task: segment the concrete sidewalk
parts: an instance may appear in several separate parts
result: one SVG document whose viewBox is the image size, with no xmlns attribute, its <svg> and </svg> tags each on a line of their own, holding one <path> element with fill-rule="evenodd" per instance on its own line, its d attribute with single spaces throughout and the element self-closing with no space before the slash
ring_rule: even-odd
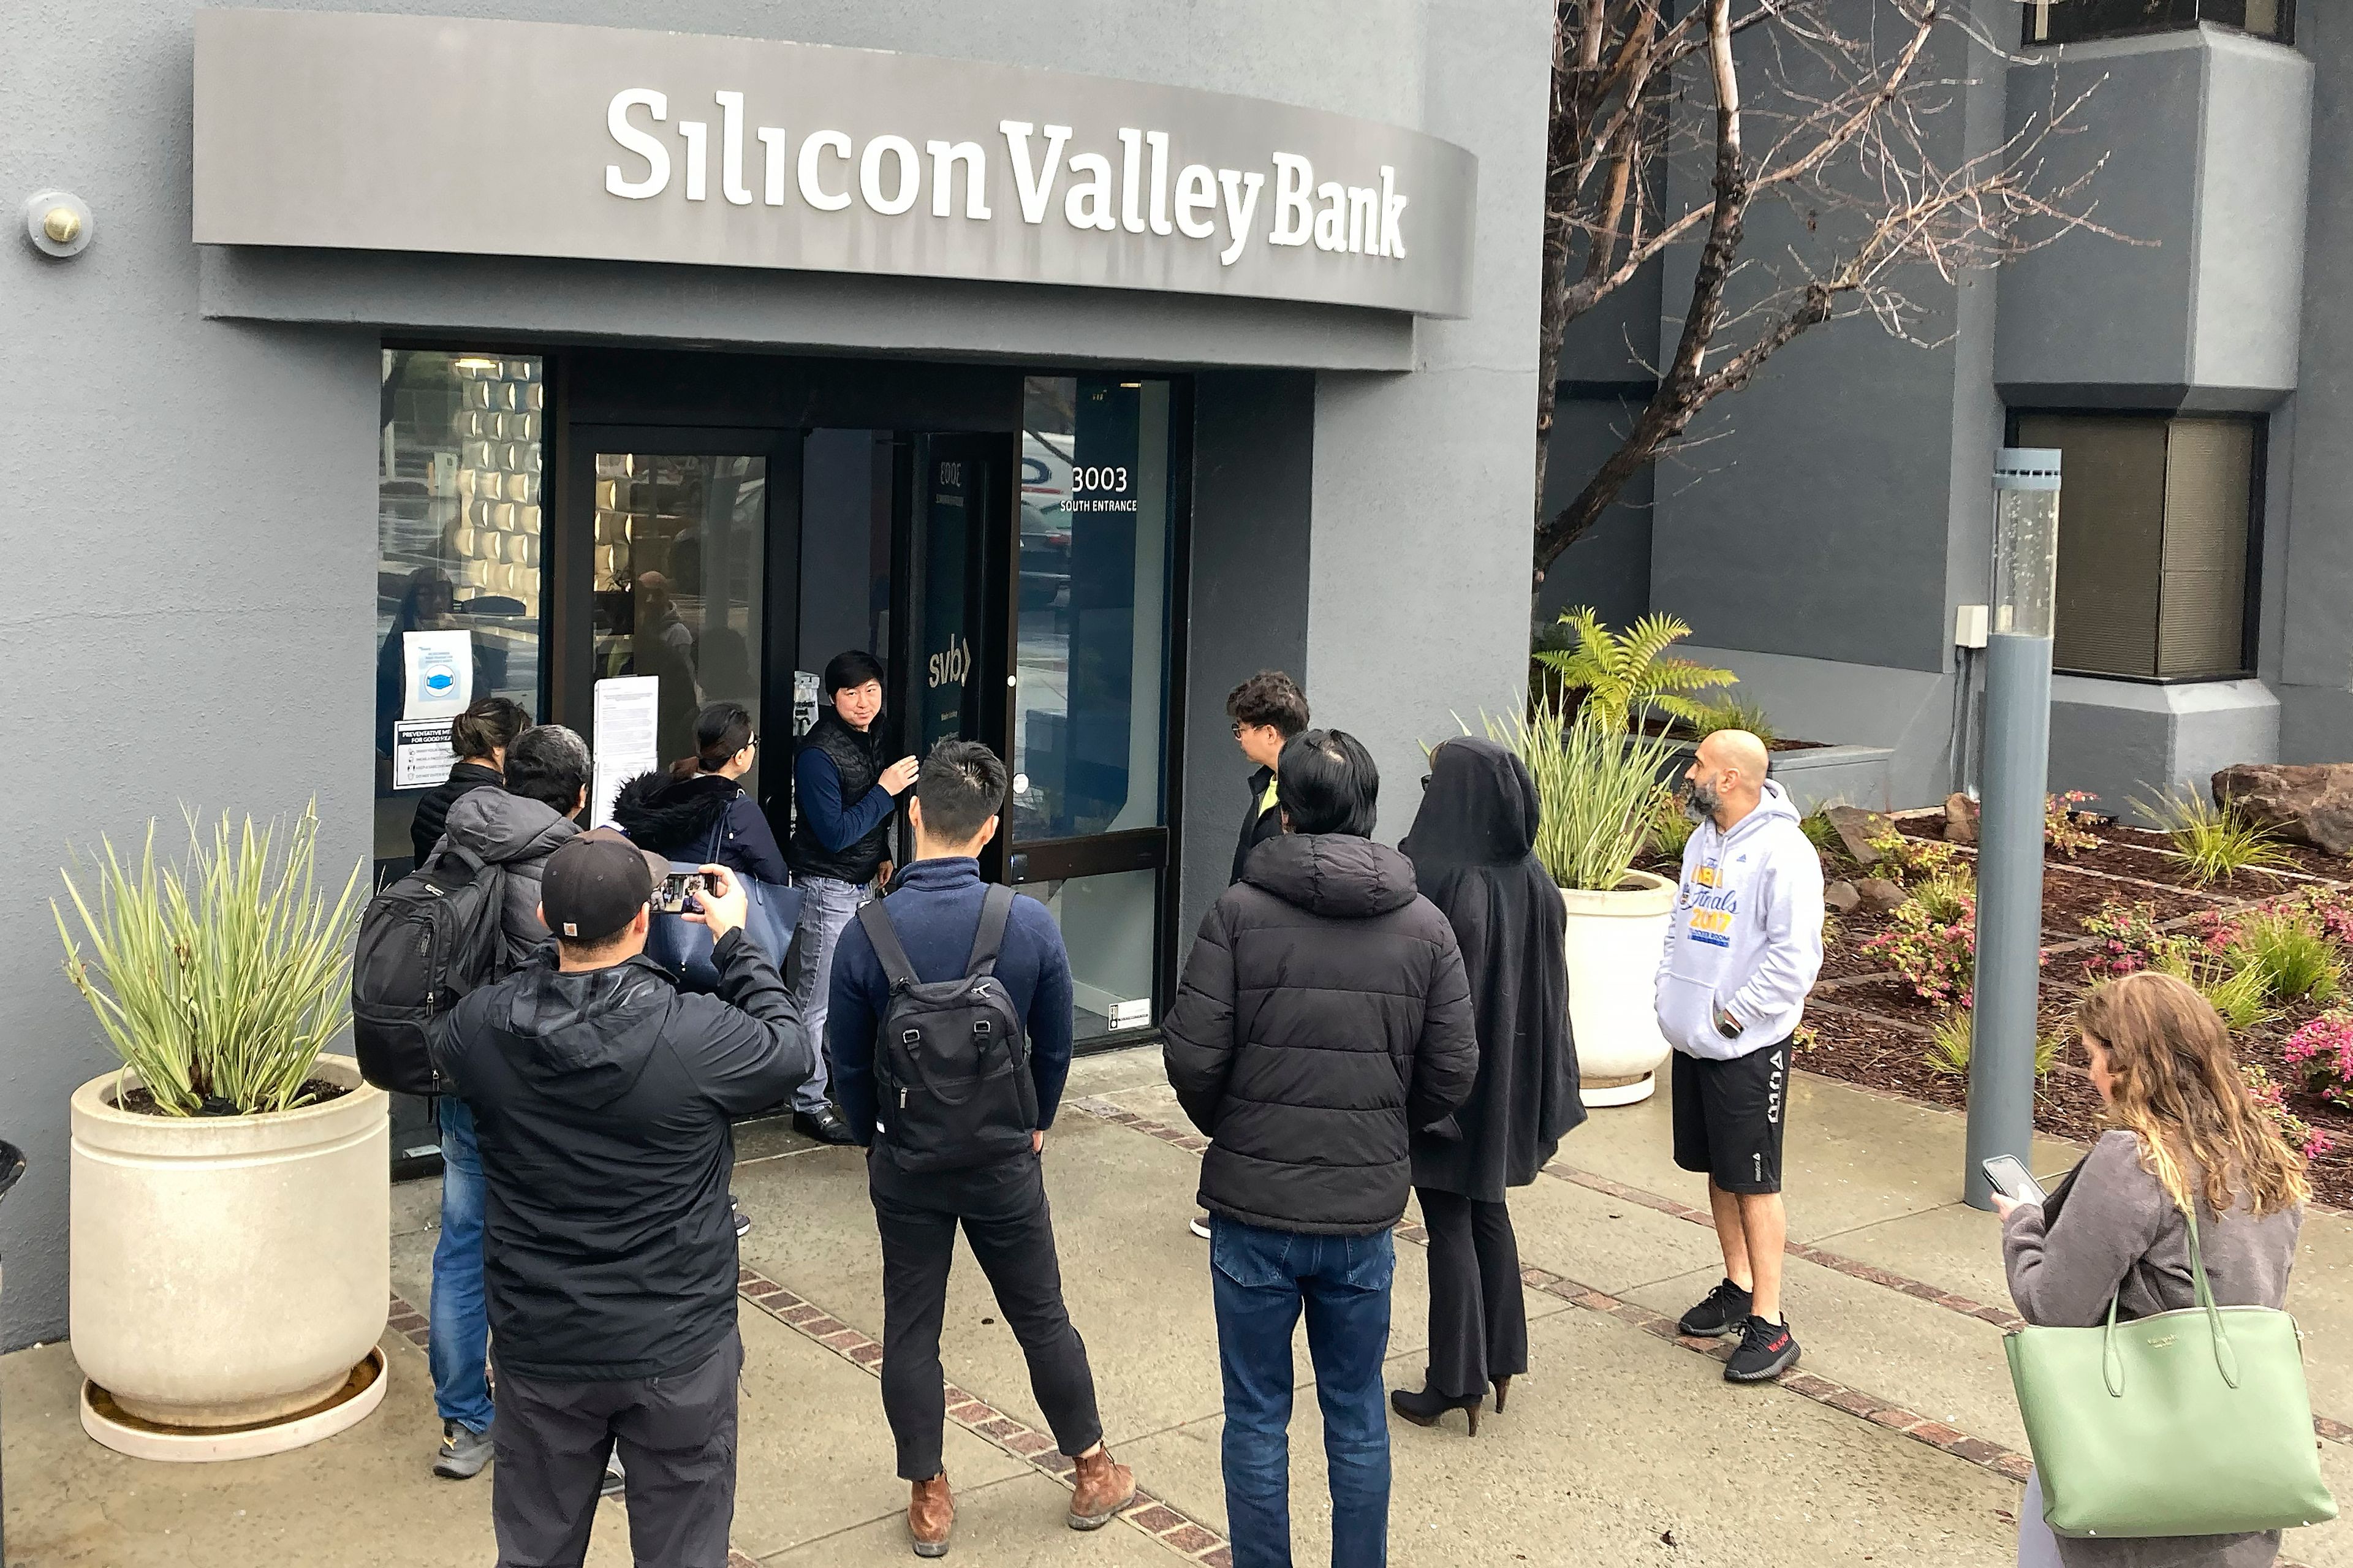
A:
<svg viewBox="0 0 2353 1568">
<path fill-rule="evenodd" d="M 1684 1207 L 1704 1196 L 1668 1159 L 1665 1102 L 1595 1113 L 1537 1184 L 1514 1195 L 1531 1318 L 1531 1371 L 1471 1440 L 1458 1417 L 1435 1431 L 1393 1423 L 1392 1560 L 1400 1565 L 1573 1562 L 1620 1564 L 2009 1563 L 2024 1448 L 1999 1343 L 2007 1310 L 1993 1221 L 1957 1204 L 1963 1130 L 1957 1117 L 1799 1075 L 1791 1100 L 1789 1315 L 1807 1356 L 1784 1386 L 1728 1386 L 1709 1351 L 1675 1341 L 1671 1321 L 1721 1272 L 1712 1236 Z M 942 1343 L 954 1390 L 946 1462 L 960 1500 L 954 1559 L 1007 1564 L 1224 1563 L 1220 1398 L 1204 1245 L 1189 1234 L 1197 1148 L 1149 1048 L 1082 1060 L 1046 1154 L 1071 1309 L 1094 1361 L 1109 1443 L 1151 1495 L 1122 1524 L 1087 1537 L 1061 1526 L 1062 1469 L 1029 1390 L 1025 1365 L 968 1252 L 960 1251 Z M 490 1563 L 489 1483 L 438 1483 L 427 1471 L 436 1435 L 424 1355 L 410 1337 L 392 1331 L 393 1386 L 382 1411 L 340 1439 L 278 1459 L 208 1467 L 138 1466 L 88 1443 L 73 1420 L 76 1372 L 63 1345 L 0 1357 L 10 1568 Z M 860 1158 L 764 1124 L 743 1130 L 735 1187 L 756 1226 L 743 1246 L 744 1373 L 735 1563 L 858 1564 L 910 1562 L 873 1366 L 881 1329 L 879 1263 Z M 2292 1302 L 2310 1333 L 2314 1402 L 2326 1415 L 2353 1418 L 2352 1307 L 2344 1291 L 2353 1232 L 2339 1215 L 2312 1216 Z M 1327 1515 L 1318 1424 L 1303 1350 L 1292 1461 L 1300 1560 L 1320 1561 Z M 1419 1386 L 1426 1333 L 1426 1276 L 1411 1215 L 1402 1229 L 1388 1382 Z M 423 1182 L 396 1189 L 395 1290 L 421 1309 L 427 1297 L 436 1189 Z M 2290 1540 L 2289 1556 L 2317 1568 L 2353 1563 L 2333 1527 Z M 605 1504 L 589 1561 L 627 1563 L 623 1516 Z M 2353 1429 L 2338 1428 L 2322 1456 L 2340 1496 L 2353 1487 Z M 2037 1164 L 2063 1169 L 2073 1152 L 2052 1144 Z"/>
</svg>

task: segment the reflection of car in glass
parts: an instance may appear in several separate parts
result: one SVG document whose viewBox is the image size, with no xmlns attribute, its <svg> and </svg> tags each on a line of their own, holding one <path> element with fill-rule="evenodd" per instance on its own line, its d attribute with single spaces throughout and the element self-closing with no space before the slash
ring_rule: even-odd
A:
<svg viewBox="0 0 2353 1568">
<path fill-rule="evenodd" d="M 1019 577 L 1019 605 L 1024 609 L 1066 607 L 1069 601 L 1071 532 L 1067 503 L 1071 476 L 1071 458 L 1054 443 L 1069 443 L 1070 437 L 1043 437 L 1025 431 L 1021 463 Z"/>
</svg>

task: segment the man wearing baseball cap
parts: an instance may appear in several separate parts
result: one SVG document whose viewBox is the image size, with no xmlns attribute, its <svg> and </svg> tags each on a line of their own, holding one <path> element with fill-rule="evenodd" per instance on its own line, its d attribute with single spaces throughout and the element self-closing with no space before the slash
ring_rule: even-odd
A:
<svg viewBox="0 0 2353 1568">
<path fill-rule="evenodd" d="M 637 1561 L 689 1568 L 724 1568 L 733 1501 L 737 1382 L 743 1353 L 736 1330 L 737 1245 L 726 1194 L 733 1152 L 728 1118 L 778 1103 L 812 1070 L 813 1052 L 785 984 L 758 945 L 742 937 L 746 899 L 723 867 L 703 866 L 706 889 L 686 916 L 711 928 L 721 981 L 716 995 L 683 995 L 644 953 L 651 902 L 669 866 L 602 827 L 567 839 L 545 862 L 540 915 L 557 941 L 513 975 L 470 994 L 450 1013 L 434 1048 L 438 1068 L 472 1110 L 486 1186 L 485 1268 L 497 1387 L 493 1519 L 501 1565 L 579 1563 L 585 1552 L 608 1454 L 626 1461 L 631 1543 Z"/>
</svg>

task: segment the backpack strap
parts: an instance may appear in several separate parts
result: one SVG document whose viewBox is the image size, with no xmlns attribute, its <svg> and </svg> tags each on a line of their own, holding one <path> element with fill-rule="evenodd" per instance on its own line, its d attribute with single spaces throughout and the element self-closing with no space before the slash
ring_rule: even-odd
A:
<svg viewBox="0 0 2353 1568">
<path fill-rule="evenodd" d="M 1011 887 L 1002 884 L 992 884 L 987 890 L 966 972 L 967 978 L 992 974 L 1002 947 L 1015 895 Z"/>
<path fill-rule="evenodd" d="M 917 984 L 920 980 L 908 958 L 881 900 L 871 900 L 860 909 L 857 917 L 875 950 L 876 955 L 894 988 Z"/>
</svg>

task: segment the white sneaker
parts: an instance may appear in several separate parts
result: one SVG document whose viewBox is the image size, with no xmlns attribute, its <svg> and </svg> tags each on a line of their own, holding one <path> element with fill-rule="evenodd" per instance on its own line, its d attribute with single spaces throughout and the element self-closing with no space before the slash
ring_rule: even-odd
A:
<svg viewBox="0 0 2353 1568">
<path fill-rule="evenodd" d="M 617 1498 L 623 1494 L 625 1484 L 625 1476 L 622 1463 L 616 1453 L 609 1456 L 600 1488 L 600 1497 Z"/>
<path fill-rule="evenodd" d="M 1205 1213 L 1191 1219 L 1189 1227 L 1193 1235 L 1206 1241 L 1209 1239 L 1211 1235 L 1207 1216 Z"/>
</svg>

